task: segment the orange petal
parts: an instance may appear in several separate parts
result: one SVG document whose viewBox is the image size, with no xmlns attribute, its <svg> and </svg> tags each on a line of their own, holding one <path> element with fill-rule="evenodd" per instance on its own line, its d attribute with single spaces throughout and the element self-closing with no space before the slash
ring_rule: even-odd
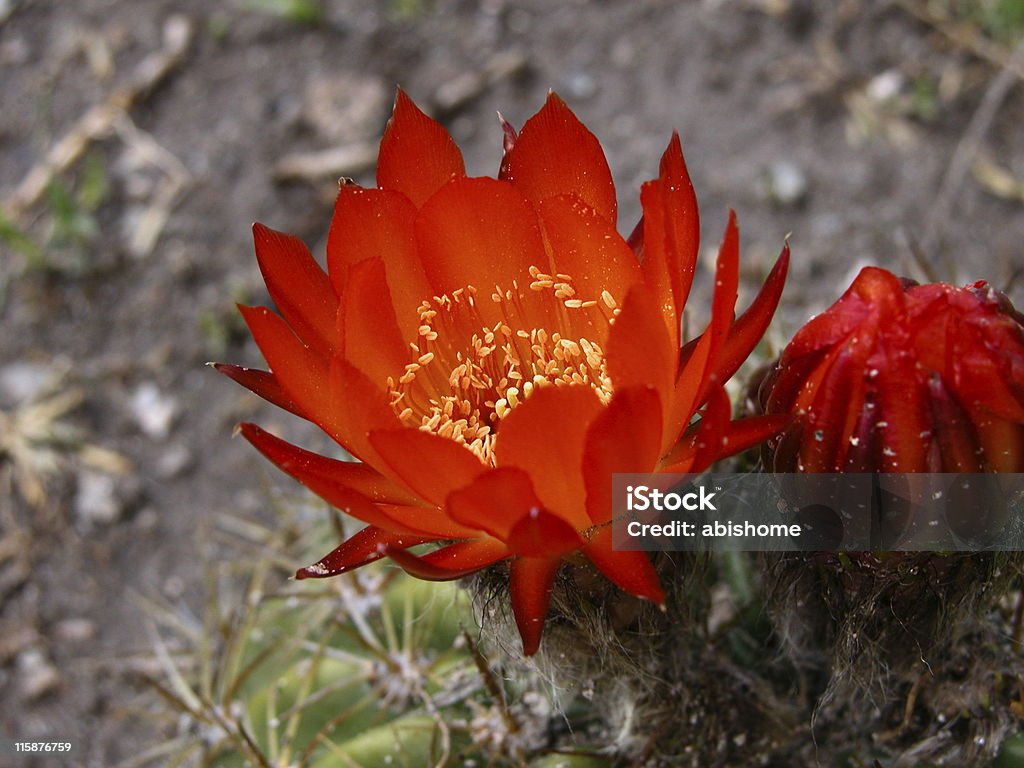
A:
<svg viewBox="0 0 1024 768">
<path fill-rule="evenodd" d="M 662 417 L 661 406 L 657 392 L 649 388 L 635 387 L 616 391 L 607 407 L 595 418 L 587 433 L 583 461 L 583 473 L 586 490 L 586 509 L 591 522 L 598 525 L 608 522 L 612 516 L 612 482 L 614 473 L 645 473 L 653 471 L 659 459 L 661 443 Z"/>
<path fill-rule="evenodd" d="M 642 185 L 641 202 L 643 209 L 643 271 L 646 280 L 657 296 L 667 328 L 675 346 L 678 346 L 681 318 L 692 284 L 698 255 L 700 226 L 696 196 L 684 162 L 678 134 L 674 134 L 662 158 L 659 179 Z"/>
<path fill-rule="evenodd" d="M 663 449 L 668 449 L 680 436 L 683 430 L 687 428 L 700 405 L 698 398 L 706 382 L 709 356 L 712 350 L 712 337 L 705 333 L 681 350 L 677 377 L 668 409 L 669 413 L 663 437 Z"/>
<path fill-rule="evenodd" d="M 488 299 L 496 285 L 504 291 L 513 289 L 512 280 L 518 280 L 530 318 L 522 320 L 523 324 L 532 322 L 538 327 L 547 327 L 545 309 L 551 302 L 543 302 L 536 292 L 528 290 L 530 266 L 545 268 L 548 263 L 535 211 L 510 184 L 487 178 L 464 178 L 450 182 L 423 207 L 416 221 L 417 244 L 427 277 L 436 295 L 451 294 L 470 285 L 480 291 L 474 306 L 488 327 L 507 319 L 506 307 Z"/>
<path fill-rule="evenodd" d="M 377 183 L 379 188 L 396 190 L 402 193 L 417 207 L 421 207 L 427 199 L 451 179 L 465 175 L 465 167 L 461 152 L 445 128 L 422 112 L 402 90 L 398 88 L 393 114 L 389 121 L 380 145 L 377 168 Z"/>
<path fill-rule="evenodd" d="M 285 393 L 274 375 L 266 371 L 229 364 L 221 363 L 214 363 L 213 368 L 269 402 L 302 418 L 307 418 L 296 403 Z"/>
<path fill-rule="evenodd" d="M 305 346 L 283 319 L 264 307 L 248 307 L 239 305 L 239 309 L 260 349 L 285 395 L 297 405 L 301 412 L 348 449 L 342 425 L 337 418 L 328 381 L 328 361 Z"/>
<path fill-rule="evenodd" d="M 631 287 L 642 282 L 642 272 L 633 252 L 610 223 L 578 198 L 564 195 L 545 200 L 538 208 L 546 239 L 551 249 L 552 273 L 570 274 L 577 299 L 601 301 L 603 291 L 608 290 L 619 303 L 623 300 Z M 599 325 L 600 335 L 592 340 L 603 343 L 605 323 Z M 573 318 L 580 313 L 572 313 Z"/>
<path fill-rule="evenodd" d="M 410 488 L 422 497 L 439 506 L 443 506 L 448 496 L 454 491 L 470 484 L 487 468 L 470 450 L 450 439 L 414 428 L 400 428 L 376 431 L 370 434 L 370 443 L 395 474 Z"/>
<path fill-rule="evenodd" d="M 417 209 L 399 192 L 374 189 L 363 189 L 353 185 L 345 185 L 339 191 L 328 237 L 327 260 L 330 278 L 338 295 L 344 296 L 348 270 L 356 264 L 369 258 L 379 258 L 384 262 L 392 305 L 405 342 L 415 342 L 419 323 L 417 309 L 421 302 L 434 294 L 424 275 L 415 244 L 414 223 Z"/>
<path fill-rule="evenodd" d="M 516 523 L 510 531 L 507 543 L 509 548 L 513 553 L 527 558 L 550 557 L 560 557 L 580 548 L 584 543 L 576 529 L 557 516 L 549 513 L 538 507 L 533 507 L 528 514 Z"/>
<path fill-rule="evenodd" d="M 613 551 L 612 546 L 612 529 L 610 525 L 597 530 L 583 549 L 583 553 L 609 580 L 628 593 L 638 597 L 650 600 L 659 605 L 665 605 L 665 596 L 658 576 L 646 552 L 628 551 Z"/>
<path fill-rule="evenodd" d="M 432 539 L 390 532 L 372 526 L 368 526 L 349 538 L 317 562 L 298 570 L 295 575 L 295 579 L 324 578 L 345 573 L 380 559 L 385 556 L 386 549 L 398 550 L 427 542 Z"/>
<path fill-rule="evenodd" d="M 524 655 L 531 656 L 538 650 L 546 617 L 549 609 L 554 581 L 560 562 L 560 558 L 519 558 L 512 561 L 511 569 L 510 591 L 513 612 L 523 643 Z"/>
<path fill-rule="evenodd" d="M 501 542 L 491 538 L 461 542 L 439 549 L 422 556 L 413 555 L 401 548 L 387 548 L 386 555 L 408 573 L 420 579 L 430 581 L 447 581 L 462 578 L 507 558 L 512 554 Z"/>
<path fill-rule="evenodd" d="M 349 271 L 346 291 L 342 297 L 338 315 L 339 336 L 341 341 L 340 353 L 373 380 L 384 383 L 389 376 L 398 379 L 410 357 L 409 349 L 403 341 L 390 301 L 384 263 L 381 259 L 371 258 L 354 265 Z"/>
<path fill-rule="evenodd" d="M 506 158 L 504 165 L 506 177 L 532 202 L 536 204 L 555 196 L 567 194 L 574 195 L 596 211 L 614 228 L 616 221 L 616 194 L 610 170 L 599 142 L 557 95 L 551 93 L 542 109 L 526 122 Z"/>
<path fill-rule="evenodd" d="M 401 481 L 377 453 L 369 439 L 370 432 L 379 429 L 390 429 L 399 427 L 400 423 L 382 387 L 370 379 L 350 362 L 341 357 L 335 357 L 331 364 L 329 374 L 329 407 L 339 440 L 352 455 L 362 460 L 401 485 Z"/>
<path fill-rule="evenodd" d="M 722 348 L 716 372 L 717 380 L 724 383 L 729 380 L 751 353 L 763 336 L 777 308 L 785 282 L 790 256 L 789 246 L 787 244 L 755 299 L 748 308 L 734 323 Z"/>
<path fill-rule="evenodd" d="M 338 301 L 327 276 L 313 258 L 305 244 L 298 238 L 270 229 L 256 222 L 252 228 L 258 264 L 272 299 L 288 323 L 305 344 L 321 354 L 330 354 L 336 345 L 335 319 L 337 311 Z"/>
<path fill-rule="evenodd" d="M 542 504 L 536 495 L 529 477 L 523 470 L 513 467 L 501 467 L 483 473 L 468 485 L 449 494 L 445 507 L 452 518 L 463 525 L 485 531 L 496 538 L 507 542 L 511 531 L 518 522 L 530 515 L 531 511 L 540 509 Z"/>
<path fill-rule="evenodd" d="M 495 443 L 496 465 L 519 467 L 529 475 L 538 496 L 546 508 L 581 530 L 590 525 L 585 509 L 585 489 L 582 477 L 583 452 L 588 428 L 603 408 L 596 394 L 587 386 L 548 387 L 536 389 L 530 397 L 518 405 L 499 423 Z"/>
<path fill-rule="evenodd" d="M 609 374 L 616 390 L 632 387 L 651 387 L 656 391 L 661 402 L 670 402 L 674 384 L 678 354 L 677 348 L 673 347 L 650 289 L 641 283 L 631 289 L 623 302 L 622 309 L 611 328 L 607 345 L 606 357 Z"/>
</svg>

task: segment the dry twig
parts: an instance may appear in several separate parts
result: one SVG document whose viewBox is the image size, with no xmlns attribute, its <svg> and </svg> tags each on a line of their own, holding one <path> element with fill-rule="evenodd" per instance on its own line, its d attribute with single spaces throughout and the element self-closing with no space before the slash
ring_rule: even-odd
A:
<svg viewBox="0 0 1024 768">
<path fill-rule="evenodd" d="M 950 161 L 938 192 L 929 211 L 921 243 L 924 254 L 933 253 L 949 220 L 956 197 L 970 169 L 982 142 L 1011 88 L 1024 70 L 1024 39 L 1018 45 L 1012 56 L 990 83 L 979 106 L 975 111 Z"/>
<path fill-rule="evenodd" d="M 935 29 L 955 45 L 968 51 L 978 57 L 1003 70 L 1007 70 L 1018 78 L 1024 80 L 1024 61 L 980 32 L 974 25 L 957 21 L 935 9 L 934 5 L 920 0 L 896 0 L 896 4 L 911 15 Z"/>
</svg>

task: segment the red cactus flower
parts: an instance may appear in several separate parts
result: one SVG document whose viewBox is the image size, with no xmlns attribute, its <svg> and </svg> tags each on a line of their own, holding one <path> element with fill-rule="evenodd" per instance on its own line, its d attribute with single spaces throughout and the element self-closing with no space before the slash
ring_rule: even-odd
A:
<svg viewBox="0 0 1024 768">
<path fill-rule="evenodd" d="M 340 461 L 307 452 L 248 424 L 241 431 L 266 457 L 327 501 L 368 525 L 320 561 L 298 572 L 298 578 L 333 576 L 387 555 L 415 577 L 451 580 L 509 559 L 512 606 L 527 655 L 537 650 L 559 562 L 580 552 L 620 588 L 640 597 L 663 602 L 659 580 L 644 553 L 612 551 L 610 540 L 612 472 L 695 471 L 762 440 L 782 426 L 779 416 L 732 421 L 724 385 L 757 343 L 778 304 L 788 260 L 785 251 L 750 308 L 737 320 L 738 232 L 731 217 L 718 259 L 710 324 L 699 338 L 681 347 L 681 318 L 696 264 L 699 226 L 696 202 L 676 136 L 662 158 L 660 177 L 642 186 L 643 219 L 629 245 L 616 231 L 616 192 L 600 143 L 554 94 L 518 135 L 506 125 L 506 150 L 498 178 L 468 178 L 460 151 L 446 131 L 400 91 L 380 147 L 376 189 L 342 185 L 329 233 L 325 274 L 298 239 L 255 225 L 256 256 L 280 315 L 263 308 L 240 308 L 273 373 L 225 365 L 218 369 L 270 401 L 317 424 L 360 462 Z M 446 543 L 426 554 L 412 554 L 408 548 L 428 542 Z"/>
<path fill-rule="evenodd" d="M 904 282 L 885 270 L 866 267 L 836 304 L 802 328 L 781 355 L 779 364 L 761 391 L 768 414 L 794 413 L 795 419 L 782 435 L 768 444 L 775 472 L 1024 472 L 1024 324 L 1007 299 L 982 281 L 961 289 L 947 284 L 914 285 Z"/>
</svg>

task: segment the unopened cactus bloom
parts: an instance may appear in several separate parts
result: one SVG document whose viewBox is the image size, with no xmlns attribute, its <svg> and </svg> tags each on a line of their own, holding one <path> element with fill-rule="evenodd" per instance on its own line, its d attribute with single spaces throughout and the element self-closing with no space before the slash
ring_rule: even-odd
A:
<svg viewBox="0 0 1024 768">
<path fill-rule="evenodd" d="M 794 415 L 793 423 L 768 445 L 773 470 L 781 472 L 958 472 L 1024 472 L 1024 325 L 1007 298 L 982 281 L 962 288 L 942 283 L 915 285 L 882 269 L 871 267 L 863 269 L 848 290 L 833 306 L 804 326 L 782 354 L 776 369 L 761 390 L 767 413 Z"/>
</svg>

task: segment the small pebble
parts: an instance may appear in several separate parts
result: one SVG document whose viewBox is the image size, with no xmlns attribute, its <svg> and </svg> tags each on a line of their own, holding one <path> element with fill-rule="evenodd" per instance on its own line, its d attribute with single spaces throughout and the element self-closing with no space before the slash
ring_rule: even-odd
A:
<svg viewBox="0 0 1024 768">
<path fill-rule="evenodd" d="M 806 199 L 808 191 L 808 183 L 806 175 L 800 167 L 791 162 L 783 160 L 774 162 L 768 169 L 765 178 L 766 195 L 772 201 L 783 206 L 797 206 Z"/>
<path fill-rule="evenodd" d="M 161 480 L 170 480 L 180 477 L 188 472 L 193 467 L 194 457 L 188 447 L 180 443 L 175 443 L 167 447 L 156 461 L 154 468 L 156 477 Z"/>
<path fill-rule="evenodd" d="M 30 701 L 35 701 L 53 691 L 60 685 L 62 678 L 56 667 L 37 649 L 29 649 L 19 654 L 17 658 L 18 690 L 23 699 Z"/>
<path fill-rule="evenodd" d="M 56 378 L 56 373 L 51 366 L 24 361 L 19 361 L 6 365 L 0 369 L 0 401 L 12 405 L 18 405 L 32 402 L 41 398 L 53 385 Z"/>
<path fill-rule="evenodd" d="M 575 100 L 586 100 L 593 97 L 597 92 L 598 88 L 595 79 L 587 73 L 579 70 L 567 72 L 563 79 L 564 89 L 568 97 Z"/>
<path fill-rule="evenodd" d="M 897 70 L 891 69 L 883 72 L 873 78 L 867 85 L 866 92 L 869 98 L 878 103 L 888 102 L 900 94 L 904 84 L 904 76 Z"/>
<path fill-rule="evenodd" d="M 184 594 L 185 586 L 183 579 L 175 575 L 167 578 L 163 585 L 163 591 L 166 596 L 171 599 L 178 599 Z"/>
<path fill-rule="evenodd" d="M 73 504 L 74 516 L 79 527 L 84 531 L 88 531 L 97 526 L 105 526 L 118 522 L 133 508 L 137 506 L 143 492 L 139 479 L 130 475 L 114 475 L 89 469 L 81 469 L 77 475 L 76 491 Z"/>
<path fill-rule="evenodd" d="M 108 525 L 117 521 L 125 511 L 125 503 L 118 497 L 116 480 L 113 476 L 84 468 L 78 473 L 76 494 L 74 500 L 74 512 L 77 522 L 87 529 L 95 525 Z"/>
<path fill-rule="evenodd" d="M 156 440 L 165 440 L 170 433 L 173 423 L 179 411 L 178 403 L 173 397 L 163 394 L 156 385 L 150 382 L 146 382 L 139 386 L 130 399 L 129 404 L 133 415 L 143 433 Z"/>
<path fill-rule="evenodd" d="M 91 640 L 96 637 L 97 629 L 96 624 L 88 619 L 80 618 L 70 618 L 59 621 L 54 628 L 54 636 L 58 641 L 68 643 L 81 643 Z"/>
</svg>

